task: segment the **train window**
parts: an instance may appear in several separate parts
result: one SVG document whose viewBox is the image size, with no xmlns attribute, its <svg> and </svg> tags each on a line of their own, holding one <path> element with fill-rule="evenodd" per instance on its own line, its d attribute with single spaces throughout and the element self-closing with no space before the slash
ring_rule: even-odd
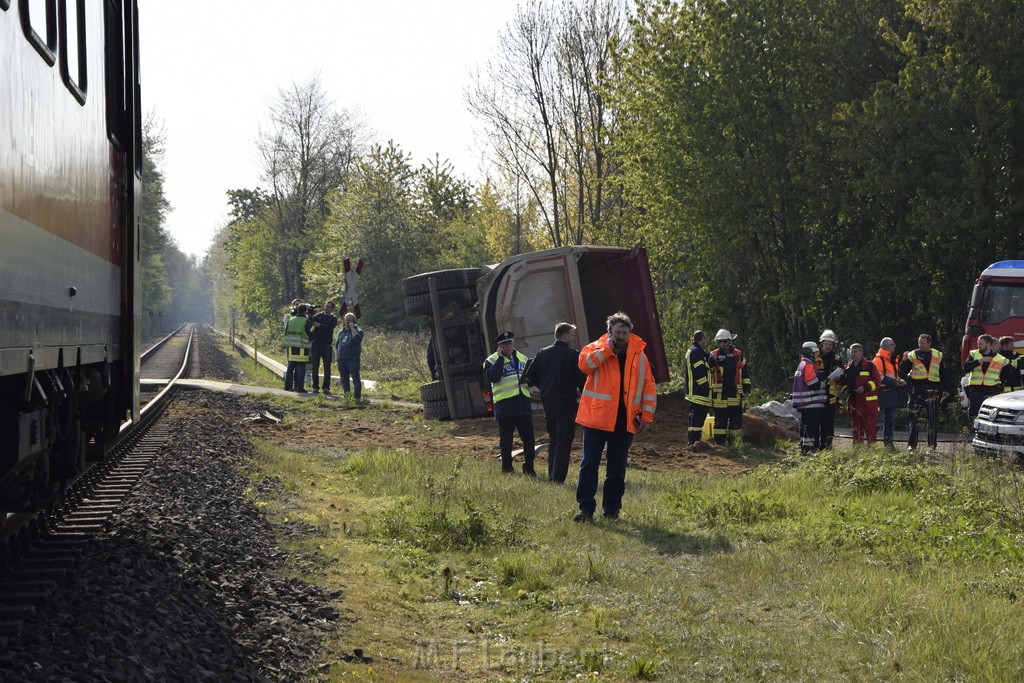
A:
<svg viewBox="0 0 1024 683">
<path fill-rule="evenodd" d="M 104 31 L 105 41 L 104 46 L 106 73 L 105 83 L 108 138 L 114 143 L 117 148 L 123 150 L 130 141 L 126 135 L 127 129 L 126 95 L 125 44 L 125 36 L 121 0 L 104 0 Z"/>
<path fill-rule="evenodd" d="M 69 90 L 81 104 L 85 104 L 87 87 L 85 5 L 85 0 L 59 0 L 59 12 L 60 68 L 62 79 Z"/>
<path fill-rule="evenodd" d="M 21 0 L 20 5 L 23 32 L 49 66 L 53 66 L 56 61 L 55 57 L 57 48 L 56 11 L 55 0 Z"/>
</svg>

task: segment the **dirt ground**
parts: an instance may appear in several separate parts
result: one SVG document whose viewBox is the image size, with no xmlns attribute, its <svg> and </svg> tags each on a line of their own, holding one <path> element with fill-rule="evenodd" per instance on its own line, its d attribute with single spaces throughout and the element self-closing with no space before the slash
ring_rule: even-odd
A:
<svg viewBox="0 0 1024 683">
<path fill-rule="evenodd" d="M 253 424 L 257 436 L 274 442 L 307 445 L 330 445 L 341 448 L 384 447 L 399 450 L 463 454 L 483 460 L 496 460 L 498 456 L 497 429 L 493 420 L 484 418 L 457 420 L 441 423 L 417 418 L 415 410 L 403 408 L 372 408 L 365 410 L 340 410 L 337 416 L 299 424 L 287 420 L 279 425 Z M 706 475 L 739 475 L 751 469 L 757 464 L 729 453 L 725 448 L 703 443 L 689 447 L 686 438 L 688 406 L 681 393 L 660 395 L 654 423 L 636 437 L 630 451 L 629 466 L 633 468 L 682 472 Z M 542 411 L 534 412 L 534 424 L 537 443 L 542 444 L 548 440 Z M 578 464 L 582 447 L 582 430 L 578 428 L 573 450 L 573 463 Z M 546 471 L 547 452 L 538 453 L 538 472 Z M 749 416 L 744 417 L 744 427 L 748 428 Z M 517 438 L 515 448 L 520 450 L 521 444 Z"/>
</svg>

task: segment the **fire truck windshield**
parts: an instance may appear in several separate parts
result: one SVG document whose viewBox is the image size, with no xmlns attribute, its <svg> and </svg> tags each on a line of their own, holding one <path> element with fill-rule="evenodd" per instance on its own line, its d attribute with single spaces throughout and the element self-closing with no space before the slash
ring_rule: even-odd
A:
<svg viewBox="0 0 1024 683">
<path fill-rule="evenodd" d="M 980 313 L 980 323 L 1000 323 L 1009 318 L 1024 317 L 1024 284 L 1017 284 L 991 283 L 986 287 Z"/>
</svg>

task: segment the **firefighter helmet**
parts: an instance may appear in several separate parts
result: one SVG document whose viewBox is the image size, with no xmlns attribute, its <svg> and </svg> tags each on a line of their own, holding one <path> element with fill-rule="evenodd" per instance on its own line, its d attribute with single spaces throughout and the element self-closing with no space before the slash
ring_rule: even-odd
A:
<svg viewBox="0 0 1024 683">
<path fill-rule="evenodd" d="M 737 336 L 732 334 L 726 329 L 722 328 L 717 333 L 715 337 L 715 341 L 721 341 L 725 340 L 732 341 Z"/>
<path fill-rule="evenodd" d="M 825 329 L 822 333 L 819 339 L 819 342 L 829 341 L 835 344 L 838 343 L 838 339 L 835 333 L 830 329 Z"/>
<path fill-rule="evenodd" d="M 804 355 L 808 355 L 812 356 L 818 353 L 819 349 L 818 345 L 812 341 L 807 341 L 802 344 L 801 349 L 801 353 Z"/>
</svg>

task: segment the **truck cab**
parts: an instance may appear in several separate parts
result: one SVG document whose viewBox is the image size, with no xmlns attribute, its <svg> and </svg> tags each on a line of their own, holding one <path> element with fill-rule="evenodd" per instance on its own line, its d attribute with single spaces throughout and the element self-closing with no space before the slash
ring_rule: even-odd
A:
<svg viewBox="0 0 1024 683">
<path fill-rule="evenodd" d="M 1013 336 L 1015 349 L 1019 352 L 1024 351 L 1024 260 L 1006 260 L 991 264 L 980 275 L 973 288 L 961 351 L 961 364 L 966 361 L 970 351 L 976 347 L 978 336 L 988 333 L 997 339 L 1004 336 Z"/>
</svg>

